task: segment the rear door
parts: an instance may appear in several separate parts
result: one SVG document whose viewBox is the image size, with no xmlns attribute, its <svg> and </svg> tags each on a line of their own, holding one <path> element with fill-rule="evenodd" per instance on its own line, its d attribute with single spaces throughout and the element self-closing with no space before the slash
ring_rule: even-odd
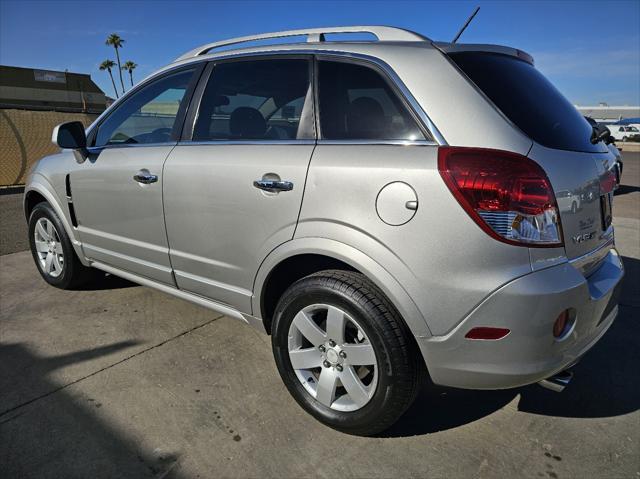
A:
<svg viewBox="0 0 640 479">
<path fill-rule="evenodd" d="M 615 158 L 603 141 L 592 143 L 593 128 L 568 100 L 526 59 L 500 53 L 481 51 L 461 51 L 448 54 L 456 64 L 512 123 L 535 141 L 528 156 L 542 166 L 550 180 L 558 200 L 566 253 L 569 259 L 578 258 L 612 241 L 611 211 L 612 191 L 615 185 Z"/>
<path fill-rule="evenodd" d="M 309 56 L 280 56 L 225 61 L 209 65 L 195 95 L 184 138 L 172 152 L 164 167 L 164 206 L 171 261 L 178 287 L 249 312 L 254 278 L 262 259 L 279 244 L 292 239 L 301 205 L 308 166 L 315 144 L 311 87 L 311 62 Z"/>
</svg>

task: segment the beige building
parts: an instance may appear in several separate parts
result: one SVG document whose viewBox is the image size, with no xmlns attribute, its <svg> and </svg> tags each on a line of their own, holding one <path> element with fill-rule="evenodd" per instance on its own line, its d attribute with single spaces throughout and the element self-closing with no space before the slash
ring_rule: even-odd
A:
<svg viewBox="0 0 640 479">
<path fill-rule="evenodd" d="M 57 147 L 51 143 L 51 134 L 54 127 L 60 123 L 77 120 L 88 126 L 106 107 L 106 96 L 91 79 L 90 75 L 74 73 L 4 66 L 0 66 L 0 187 L 23 184 L 29 168 L 39 158 L 57 151 Z"/>
</svg>

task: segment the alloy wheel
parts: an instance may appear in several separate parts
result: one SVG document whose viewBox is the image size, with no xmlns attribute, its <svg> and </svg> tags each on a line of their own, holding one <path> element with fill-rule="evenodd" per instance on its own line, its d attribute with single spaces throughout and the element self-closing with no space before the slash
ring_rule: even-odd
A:
<svg viewBox="0 0 640 479">
<path fill-rule="evenodd" d="M 47 218 L 44 217 L 37 220 L 34 232 L 35 248 L 39 264 L 42 271 L 46 274 L 55 278 L 62 274 L 64 266 L 64 254 L 62 244 L 58 233 L 53 223 Z"/>
<path fill-rule="evenodd" d="M 289 328 L 288 341 L 289 359 L 298 379 L 308 393 L 322 404 L 338 411 L 354 411 L 362 408 L 370 401 L 375 392 L 378 380 L 378 365 L 374 349 L 364 331 L 350 315 L 336 306 L 324 304 L 314 304 L 304 308 L 296 314 Z"/>
</svg>

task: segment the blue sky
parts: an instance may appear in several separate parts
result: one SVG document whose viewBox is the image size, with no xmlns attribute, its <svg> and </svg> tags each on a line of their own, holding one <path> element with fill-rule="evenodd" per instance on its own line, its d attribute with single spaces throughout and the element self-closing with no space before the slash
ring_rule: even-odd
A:
<svg viewBox="0 0 640 479">
<path fill-rule="evenodd" d="M 230 37 L 285 29 L 354 24 L 387 24 L 411 29 L 437 40 L 450 40 L 476 5 L 482 6 L 479 13 L 460 41 L 504 44 L 525 50 L 534 56 L 537 65 L 572 102 L 583 105 L 604 101 L 610 104 L 640 104 L 640 0 L 618 1 L 394 1 L 160 1 L 28 1 L 0 0 L 0 64 L 89 73 L 108 95 L 114 95 L 107 74 L 97 69 L 101 61 L 108 58 L 115 60 L 114 51 L 103 44 L 108 33 L 117 32 L 127 41 L 121 54 L 122 61 L 132 60 L 140 65 L 134 76 L 140 79 L 189 50 L 201 44 Z"/>
</svg>

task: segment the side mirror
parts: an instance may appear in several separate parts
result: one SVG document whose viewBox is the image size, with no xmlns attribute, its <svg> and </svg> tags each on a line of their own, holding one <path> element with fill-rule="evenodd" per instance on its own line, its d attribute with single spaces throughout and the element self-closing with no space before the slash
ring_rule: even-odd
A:
<svg viewBox="0 0 640 479">
<path fill-rule="evenodd" d="M 76 159 L 79 163 L 83 162 L 88 157 L 87 142 L 84 125 L 78 121 L 74 121 L 60 124 L 54 128 L 52 136 L 52 142 L 64 149 L 73 149 Z"/>
</svg>

